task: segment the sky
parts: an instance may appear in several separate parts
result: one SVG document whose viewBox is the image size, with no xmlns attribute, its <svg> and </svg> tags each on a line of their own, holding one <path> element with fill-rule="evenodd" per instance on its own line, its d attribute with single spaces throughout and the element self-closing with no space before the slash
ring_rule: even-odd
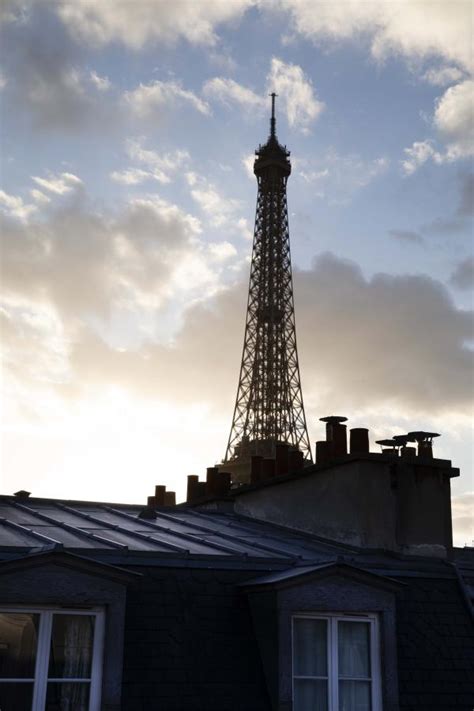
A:
<svg viewBox="0 0 474 711">
<path fill-rule="evenodd" d="M 343 414 L 351 426 L 369 426 L 373 452 L 376 439 L 419 429 L 441 433 L 434 444 L 435 456 L 452 460 L 462 473 L 452 484 L 455 539 L 458 546 L 473 542 L 472 370 L 474 258 L 472 248 L 473 176 L 473 93 L 472 2 L 461 0 L 363 0 L 6 0 L 1 7 L 0 95 L 2 132 L 0 190 L 1 236 L 1 481 L 3 494 L 26 488 L 32 495 L 139 503 L 163 483 L 183 500 L 187 474 L 200 474 L 224 457 L 236 393 L 243 338 L 256 194 L 253 153 L 269 134 L 270 91 L 276 91 L 277 135 L 291 152 L 292 174 L 287 185 L 298 344 L 303 393 L 311 443 L 323 437 L 322 415 Z"/>
</svg>

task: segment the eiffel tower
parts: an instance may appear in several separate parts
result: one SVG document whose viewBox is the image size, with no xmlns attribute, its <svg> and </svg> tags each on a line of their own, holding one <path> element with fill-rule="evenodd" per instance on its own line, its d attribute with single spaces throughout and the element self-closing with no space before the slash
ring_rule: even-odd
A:
<svg viewBox="0 0 474 711">
<path fill-rule="evenodd" d="M 287 180 L 291 172 L 290 152 L 278 142 L 276 135 L 275 104 L 276 93 L 272 93 L 272 111 L 270 123 L 270 135 L 266 143 L 258 148 L 254 165 L 258 186 L 258 192 L 246 322 L 243 352 L 235 408 L 224 463 L 229 465 L 249 462 L 252 455 L 275 457 L 276 444 L 285 443 L 303 452 L 305 460 L 312 461 L 303 403 L 297 350 L 286 191 Z"/>
</svg>

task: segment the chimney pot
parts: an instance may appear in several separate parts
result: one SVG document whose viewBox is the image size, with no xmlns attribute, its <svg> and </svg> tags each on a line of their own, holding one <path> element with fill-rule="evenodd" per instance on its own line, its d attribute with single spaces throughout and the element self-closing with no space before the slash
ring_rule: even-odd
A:
<svg viewBox="0 0 474 711">
<path fill-rule="evenodd" d="M 166 486 L 161 485 L 157 485 L 156 487 L 155 485 L 155 505 L 159 506 L 163 506 L 165 498 Z"/>
<path fill-rule="evenodd" d="M 188 475 L 187 480 L 187 492 L 186 501 L 189 503 L 193 502 L 199 496 L 198 492 L 199 478 L 197 475 Z"/>
<path fill-rule="evenodd" d="M 176 504 L 176 496 L 175 492 L 165 492 L 164 501 L 164 505 L 167 506 L 175 506 Z"/>
<path fill-rule="evenodd" d="M 369 432 L 367 428 L 352 428 L 350 431 L 350 454 L 364 454 L 369 453 Z"/>
</svg>

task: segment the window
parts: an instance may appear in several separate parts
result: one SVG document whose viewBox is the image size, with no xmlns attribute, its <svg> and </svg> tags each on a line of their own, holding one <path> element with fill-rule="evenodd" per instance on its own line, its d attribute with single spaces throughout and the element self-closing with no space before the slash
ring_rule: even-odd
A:
<svg viewBox="0 0 474 711">
<path fill-rule="evenodd" d="M 101 670 L 104 618 L 103 613 L 99 611 L 12 608 L 0 610 L 0 711 L 100 711 Z"/>
<path fill-rule="evenodd" d="M 298 615 L 293 617 L 293 711 L 381 711 L 379 653 L 377 619 L 375 615 L 356 616 L 352 615 Z"/>
</svg>

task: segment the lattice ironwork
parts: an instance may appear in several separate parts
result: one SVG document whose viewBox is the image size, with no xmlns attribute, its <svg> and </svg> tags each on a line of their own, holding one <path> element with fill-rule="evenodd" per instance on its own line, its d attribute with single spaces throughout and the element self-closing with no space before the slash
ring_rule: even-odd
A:
<svg viewBox="0 0 474 711">
<path fill-rule="evenodd" d="M 286 191 L 287 180 L 291 172 L 290 153 L 276 139 L 274 104 L 276 95 L 272 94 L 271 132 L 268 141 L 256 151 L 254 170 L 258 184 L 258 192 L 243 355 L 232 425 L 225 458 L 227 462 L 257 454 L 274 457 L 276 443 L 285 442 L 301 450 L 308 461 L 312 459 L 304 411 L 297 350 Z"/>
</svg>

